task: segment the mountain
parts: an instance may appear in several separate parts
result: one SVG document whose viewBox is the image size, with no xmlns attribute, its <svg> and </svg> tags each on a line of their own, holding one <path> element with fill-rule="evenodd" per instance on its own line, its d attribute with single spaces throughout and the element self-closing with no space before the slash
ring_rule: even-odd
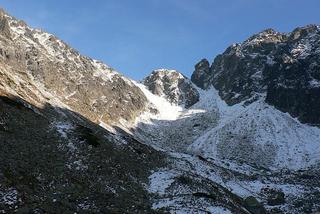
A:
<svg viewBox="0 0 320 214">
<path fill-rule="evenodd" d="M 317 66 L 319 62 L 319 26 L 310 25 L 305 27 L 299 28 L 290 33 L 281 33 L 268 29 L 251 37 L 242 43 L 232 45 L 222 54 L 216 57 L 211 65 L 205 58 L 195 65 L 195 70 L 191 77 L 192 82 L 199 95 L 199 101 L 186 109 L 165 103 L 170 102 L 170 98 L 160 101 L 150 95 L 146 97 L 160 109 L 164 106 L 168 115 L 162 112 L 155 116 L 145 114 L 139 117 L 134 132 L 140 141 L 153 146 L 159 150 L 168 151 L 189 160 L 189 164 L 196 168 L 188 169 L 196 174 L 200 174 L 220 184 L 241 197 L 255 196 L 260 201 L 266 205 L 268 213 L 311 213 L 319 210 L 317 202 L 313 200 L 314 196 L 319 194 L 319 183 L 312 182 L 318 177 L 320 162 L 320 131 L 317 121 L 319 110 L 318 104 L 320 100 L 319 86 L 317 85 L 319 70 Z M 283 194 L 286 202 L 275 205 L 269 197 L 279 197 Z M 214 164 L 225 169 L 234 177 L 224 176 L 220 169 L 213 169 Z M 192 157 L 196 157 L 208 164 L 204 166 Z M 245 178 L 243 173 L 257 178 Z M 206 172 L 210 167 L 215 173 Z M 243 175 L 235 175 L 235 172 Z"/>
<path fill-rule="evenodd" d="M 133 81 L 101 62 L 82 55 L 55 36 L 34 28 L 0 10 L 0 213 L 227 213 L 315 213 L 320 211 L 320 130 L 318 126 L 319 76 L 318 61 L 319 27 L 314 25 L 303 27 L 286 34 L 269 29 L 251 37 L 242 43 L 230 46 L 223 54 L 217 56 L 211 66 L 208 60 L 204 59 L 196 65 L 190 80 L 176 70 L 161 69 L 155 70 L 141 82 Z"/>
<path fill-rule="evenodd" d="M 157 203 L 164 190 L 169 186 L 183 187 L 185 199 L 180 203 L 181 209 L 186 209 L 195 203 L 200 205 L 189 210 L 210 209 L 224 209 L 242 213 L 246 212 L 241 199 L 222 186 L 199 175 L 191 176 L 197 180 L 188 180 L 187 169 L 177 169 L 174 164 L 181 160 L 141 142 L 130 132 L 130 128 L 142 114 L 157 115 L 160 111 L 147 98 L 151 96 L 161 101 L 165 99 L 148 92 L 145 87 L 127 78 L 103 63 L 83 56 L 58 38 L 41 30 L 32 28 L 1 10 L 0 15 L 0 159 L 0 213 L 169 213 L 170 207 L 162 207 Z"/>
<path fill-rule="evenodd" d="M 197 64 L 196 69 L 192 76 L 192 81 L 201 88 L 215 87 L 224 101 L 231 105 L 246 101 L 251 102 L 265 95 L 264 101 L 283 112 L 287 112 L 293 117 L 298 118 L 301 122 L 313 125 L 319 125 L 320 119 L 320 102 L 319 98 L 320 88 L 319 64 L 320 56 L 320 30 L 318 25 L 309 25 L 294 30 L 293 32 L 284 34 L 268 29 L 251 37 L 242 43 L 232 45 L 222 54 L 217 56 L 211 66 L 208 66 L 208 62 L 204 60 Z"/>
<path fill-rule="evenodd" d="M 56 37 L 40 30 L 30 28 L 23 22 L 16 19 L 1 11 L 0 16 L 0 148 L 0 213 L 139 213 L 152 213 L 150 196 L 145 187 L 151 170 L 164 165 L 165 161 L 164 155 L 157 151 L 136 141 L 132 136 L 123 132 L 112 130 L 113 124 L 119 124 L 122 120 L 131 121 L 135 115 L 144 110 L 147 101 L 142 91 L 129 80 L 102 63 L 83 56 Z"/>
<path fill-rule="evenodd" d="M 2 74 L 7 77 L 6 82 L 2 81 L 1 86 L 7 90 L 11 90 L 14 95 L 18 95 L 31 103 L 38 105 L 49 102 L 50 103 L 59 102 L 65 104 L 70 109 L 79 112 L 91 120 L 97 122 L 109 124 L 117 123 L 122 120 L 129 121 L 134 119 L 136 115 L 143 111 L 146 104 L 146 99 L 142 92 L 127 78 L 123 76 L 108 66 L 100 62 L 81 55 L 58 38 L 52 35 L 37 29 L 33 29 L 29 27 L 23 22 L 16 19 L 1 11 L 1 49 L 0 53 L 1 57 Z"/>
<path fill-rule="evenodd" d="M 180 73 L 174 70 L 160 69 L 154 71 L 148 76 L 143 80 L 143 84 L 154 94 L 159 96 L 163 96 L 171 102 L 171 103 L 184 106 L 187 108 L 199 101 L 199 94 L 193 85 L 190 80 L 189 80 L 184 76 Z"/>
</svg>

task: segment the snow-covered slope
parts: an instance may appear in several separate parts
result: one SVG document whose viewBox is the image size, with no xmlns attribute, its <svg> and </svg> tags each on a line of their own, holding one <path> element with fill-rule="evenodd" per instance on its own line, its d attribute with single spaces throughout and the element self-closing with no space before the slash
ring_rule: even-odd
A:
<svg viewBox="0 0 320 214">
<path fill-rule="evenodd" d="M 320 129 L 316 127 L 312 127 L 301 123 L 296 119 L 292 118 L 289 114 L 282 112 L 267 104 L 261 99 L 254 102 L 246 106 L 242 103 L 233 106 L 229 106 L 222 101 L 218 94 L 214 89 L 210 89 L 207 93 L 213 93 L 211 100 L 215 100 L 217 108 L 219 112 L 219 120 L 217 126 L 205 132 L 189 147 L 189 151 L 198 153 L 204 156 L 241 161 L 266 167 L 279 169 L 284 168 L 296 169 L 305 168 L 317 163 L 320 159 Z"/>
<path fill-rule="evenodd" d="M 205 157 L 227 159 L 234 161 L 246 163 L 268 168 L 277 169 L 287 168 L 292 169 L 297 169 L 306 168 L 319 162 L 320 158 L 320 129 L 302 123 L 288 114 L 280 111 L 264 102 L 262 94 L 260 99 L 248 105 L 243 102 L 232 106 L 227 105 L 220 97 L 216 89 L 211 88 L 206 91 L 198 88 L 200 96 L 200 101 L 188 109 L 184 109 L 178 106 L 172 105 L 166 100 L 151 93 L 144 88 L 141 84 L 140 86 L 146 96 L 159 112 L 155 114 L 145 114 L 140 117 L 136 124 L 138 128 L 136 133 L 147 142 L 166 150 L 181 151 L 197 154 Z"/>
<path fill-rule="evenodd" d="M 244 198 L 253 196 L 266 205 L 267 210 L 271 212 L 276 207 L 267 205 L 274 195 L 285 195 L 287 202 L 276 202 L 282 204 L 280 209 L 285 213 L 301 213 L 301 209 L 293 206 L 298 201 L 309 200 L 307 196 L 317 194 L 320 189 L 313 189 L 319 184 L 307 181 L 300 181 L 300 177 L 307 175 L 314 176 L 312 170 L 316 170 L 320 159 L 320 129 L 307 125 L 267 104 L 263 100 L 263 95 L 257 100 L 248 105 L 244 102 L 231 106 L 225 103 L 214 88 L 204 90 L 197 88 L 201 99 L 189 109 L 181 108 L 171 104 L 166 100 L 151 93 L 142 85 L 138 84 L 149 100 L 158 111 L 154 111 L 154 114 L 146 113 L 139 117 L 134 130 L 134 134 L 140 141 L 150 145 L 157 149 L 165 152 L 172 157 L 173 166 L 155 172 L 149 177 L 150 181 L 148 189 L 151 193 L 156 195 L 153 206 L 157 210 L 165 208 L 171 210 L 171 213 L 180 212 L 190 213 L 199 212 L 198 208 L 209 212 L 211 206 L 213 211 L 219 212 L 219 203 L 213 205 L 206 200 L 199 201 L 191 200 L 189 195 L 200 189 L 182 185 L 181 177 L 189 181 L 198 179 L 197 183 L 208 182 L 205 186 L 210 186 L 210 181 L 218 184 L 235 194 Z M 227 213 L 229 207 L 223 206 Z M 199 208 L 191 206 L 196 203 Z M 206 193 L 208 189 L 202 189 Z"/>
</svg>

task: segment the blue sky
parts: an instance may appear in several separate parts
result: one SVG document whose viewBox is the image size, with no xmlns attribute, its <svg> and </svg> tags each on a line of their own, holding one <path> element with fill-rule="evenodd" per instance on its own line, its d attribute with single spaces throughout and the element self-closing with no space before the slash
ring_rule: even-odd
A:
<svg viewBox="0 0 320 214">
<path fill-rule="evenodd" d="M 177 69 L 186 75 L 190 76 L 196 63 L 204 57 L 212 61 L 216 55 L 222 52 L 233 43 L 240 42 L 253 34 L 268 28 L 273 28 L 278 31 L 285 32 L 292 31 L 295 27 L 313 23 L 320 24 L 320 0 L 314 0 L 183 0 L 92 0 L 88 1 L 80 0 L 0 0 L 0 5 L 12 15 L 24 20 L 33 27 L 41 28 L 56 35 L 83 54 L 102 61 L 128 76 L 137 80 L 141 79 L 150 73 L 153 69 L 162 68 Z"/>
</svg>

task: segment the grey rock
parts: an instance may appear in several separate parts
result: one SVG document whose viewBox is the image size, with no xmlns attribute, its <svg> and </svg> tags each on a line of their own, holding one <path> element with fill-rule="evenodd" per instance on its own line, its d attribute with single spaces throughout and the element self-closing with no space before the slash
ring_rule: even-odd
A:
<svg viewBox="0 0 320 214">
<path fill-rule="evenodd" d="M 10 38 L 11 34 L 10 33 L 9 25 L 8 21 L 5 16 L 6 15 L 4 11 L 0 8 L 0 31 L 1 35 L 2 35 L 7 38 Z"/>
<path fill-rule="evenodd" d="M 200 62 L 195 65 L 195 70 L 192 75 L 191 77 L 191 81 L 200 88 L 205 89 L 207 89 L 209 85 L 208 84 L 208 80 L 210 77 L 210 65 L 208 60 L 206 59 L 202 59 Z"/>
<path fill-rule="evenodd" d="M 164 69 L 160 69 L 154 71 L 147 77 L 143 80 L 143 84 L 154 94 L 159 96 L 163 96 L 173 104 L 182 105 L 188 108 L 194 104 L 199 101 L 199 93 L 190 80 L 186 77 L 177 71 Z"/>
<path fill-rule="evenodd" d="M 266 102 L 274 106 L 281 111 L 290 113 L 293 117 L 297 117 L 302 122 L 314 125 L 320 125 L 320 72 L 320 28 L 316 25 L 309 25 L 304 27 L 295 29 L 292 33 L 281 33 L 268 29 L 251 37 L 240 44 L 235 44 L 226 49 L 224 53 L 217 56 L 211 66 L 209 72 L 205 62 L 200 62 L 196 67 L 192 80 L 201 87 L 206 88 L 213 86 L 219 91 L 219 95 L 230 105 L 244 101 L 251 102 L 259 98 L 261 95 L 266 97 Z"/>
<path fill-rule="evenodd" d="M 285 195 L 283 191 L 281 190 L 269 188 L 265 188 L 261 190 L 262 194 L 263 194 L 267 197 L 267 201 L 268 205 L 273 206 L 280 205 L 285 203 Z"/>
<path fill-rule="evenodd" d="M 250 213 L 255 214 L 266 214 L 266 211 L 262 204 L 254 197 L 252 196 L 247 197 L 244 201 L 244 205 L 246 209 L 250 211 Z"/>
</svg>

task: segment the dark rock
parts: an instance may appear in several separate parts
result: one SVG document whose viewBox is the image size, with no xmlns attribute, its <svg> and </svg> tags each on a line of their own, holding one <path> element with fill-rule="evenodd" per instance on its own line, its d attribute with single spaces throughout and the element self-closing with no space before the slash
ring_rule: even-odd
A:
<svg viewBox="0 0 320 214">
<path fill-rule="evenodd" d="M 266 211 L 262 204 L 254 197 L 252 196 L 247 197 L 244 201 L 244 205 L 247 210 L 254 214 L 266 214 Z"/>
<path fill-rule="evenodd" d="M 269 188 L 265 188 L 260 191 L 266 196 L 268 205 L 273 206 L 280 205 L 285 203 L 285 195 L 281 190 Z"/>
<path fill-rule="evenodd" d="M 216 198 L 216 196 L 211 194 L 200 192 L 196 192 L 192 194 L 193 196 L 203 198 L 207 198 L 215 200 Z"/>
<path fill-rule="evenodd" d="M 10 103 L 7 98 L 0 97 L 0 105 L 1 113 L 6 113 L 8 116 L 6 124 L 12 133 L 0 132 L 0 184 L 0 191 L 1 195 L 7 189 L 13 189 L 17 191 L 17 198 L 12 198 L 12 206 L 6 206 L 0 199 L 0 211 L 7 213 L 50 213 L 54 210 L 58 213 L 71 213 L 88 211 L 78 205 L 83 204 L 90 208 L 90 212 L 101 213 L 103 209 L 118 209 L 120 213 L 153 213 L 147 192 L 142 184 L 148 181 L 149 171 L 156 167 L 160 167 L 164 164 L 162 154 L 134 140 L 131 135 L 119 134 L 117 137 L 77 113 L 64 109 L 57 109 L 47 105 L 38 110 L 41 114 L 30 110 L 30 106 L 26 107 L 13 105 L 17 99 L 13 99 Z M 62 121 L 74 124 L 72 130 L 57 130 L 54 125 L 58 121 Z M 91 147 L 95 142 L 99 142 L 99 148 Z M 118 146 L 123 140 L 127 143 L 124 147 Z M 67 138 L 60 133 L 67 132 Z M 139 210 L 134 209 L 140 203 Z M 136 154 L 135 150 L 139 150 L 140 154 Z M 88 144 L 82 141 L 89 141 Z"/>
<path fill-rule="evenodd" d="M 290 113 L 293 117 L 297 117 L 302 122 L 314 125 L 320 125 L 320 35 L 320 30 L 319 26 L 313 25 L 295 29 L 292 33 L 286 34 L 277 32 L 271 29 L 268 29 L 251 37 L 242 43 L 233 45 L 226 49 L 224 53 L 217 56 L 209 69 L 207 61 L 202 61 L 196 65 L 196 69 L 192 76 L 192 81 L 200 87 L 207 88 L 211 85 L 217 89 L 221 98 L 231 105 L 244 101 L 248 104 L 264 94 L 266 102 L 274 106 L 281 111 Z"/>
<path fill-rule="evenodd" d="M 200 88 L 205 89 L 209 86 L 208 81 L 208 80 L 210 77 L 210 65 L 207 59 L 202 59 L 200 62 L 195 65 L 195 70 L 192 75 L 191 77 L 191 81 Z"/>
</svg>

